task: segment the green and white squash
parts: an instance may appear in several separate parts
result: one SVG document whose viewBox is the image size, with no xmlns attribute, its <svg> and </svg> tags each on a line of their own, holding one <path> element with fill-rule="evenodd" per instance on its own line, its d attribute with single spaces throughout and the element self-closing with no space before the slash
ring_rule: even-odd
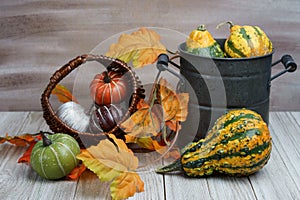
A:
<svg viewBox="0 0 300 200">
<path fill-rule="evenodd" d="M 43 139 L 37 142 L 33 148 L 31 154 L 30 163 L 33 169 L 42 177 L 48 179 L 59 179 L 67 175 L 78 165 L 78 161 L 76 157 L 80 152 L 80 148 L 78 142 L 72 137 L 66 134 L 59 133 L 51 135 L 46 136 L 45 133 L 41 133 Z"/>
<path fill-rule="evenodd" d="M 265 166 L 269 159 L 272 147 L 271 137 L 267 125 L 263 120 L 260 115 L 253 111 L 245 109 L 231 110 L 226 114 L 220 117 L 204 139 L 191 143 L 184 148 L 180 159 L 169 165 L 161 168 L 156 171 L 159 173 L 165 173 L 175 171 L 183 171 L 187 176 L 194 177 L 199 177 L 219 173 L 236 176 L 247 176 L 256 172 Z"/>
</svg>

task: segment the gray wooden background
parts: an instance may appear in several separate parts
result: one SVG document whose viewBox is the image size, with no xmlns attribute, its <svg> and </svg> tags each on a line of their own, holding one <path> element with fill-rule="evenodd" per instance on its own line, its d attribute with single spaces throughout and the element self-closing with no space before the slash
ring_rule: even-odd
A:
<svg viewBox="0 0 300 200">
<path fill-rule="evenodd" d="M 275 50 L 273 61 L 280 59 L 283 54 L 291 54 L 297 63 L 300 64 L 300 0 L 265 0 L 241 1 L 237 0 L 217 1 L 166 0 L 162 1 L 156 0 L 149 1 L 137 0 L 119 1 L 113 0 L 85 1 L 81 0 L 68 1 L 0 0 L 0 110 L 40 110 L 40 96 L 53 72 L 73 58 L 79 55 L 91 52 L 97 45 L 111 36 L 127 30 L 143 26 L 150 27 L 160 27 L 174 30 L 184 34 L 189 34 L 189 32 L 203 22 L 215 37 L 224 37 L 228 31 L 226 26 L 216 31 L 215 26 L 221 22 L 230 20 L 237 24 L 244 24 L 257 25 L 264 29 L 273 42 Z M 297 72 L 285 75 L 272 81 L 270 110 L 300 110 L 300 69 Z M 65 80 L 66 85 L 72 87 L 74 75 Z M 274 74 L 283 69 L 282 65 L 278 65 L 272 70 Z"/>
</svg>

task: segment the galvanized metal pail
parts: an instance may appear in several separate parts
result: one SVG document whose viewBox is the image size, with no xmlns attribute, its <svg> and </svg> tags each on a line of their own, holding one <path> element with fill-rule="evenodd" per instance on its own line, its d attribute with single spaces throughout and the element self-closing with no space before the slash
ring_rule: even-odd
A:
<svg viewBox="0 0 300 200">
<path fill-rule="evenodd" d="M 189 132 L 190 127 L 198 127 L 195 140 L 205 137 L 207 132 L 213 125 L 217 118 L 230 109 L 247 108 L 255 111 L 259 113 L 268 124 L 269 118 L 270 84 L 273 79 L 287 72 L 292 72 L 296 70 L 297 66 L 290 55 L 283 56 L 282 59 L 272 64 L 272 58 L 273 52 L 267 55 L 249 58 L 212 58 L 197 56 L 186 51 L 186 43 L 179 44 L 180 66 L 180 74 L 187 80 L 189 84 L 185 84 L 182 90 L 187 92 L 196 94 L 196 102 L 190 102 L 189 107 L 189 115 L 187 120 L 183 124 L 183 132 Z M 283 71 L 271 78 L 271 67 L 281 62 L 286 67 Z M 218 39 L 217 41 L 223 46 L 226 39 Z"/>
</svg>

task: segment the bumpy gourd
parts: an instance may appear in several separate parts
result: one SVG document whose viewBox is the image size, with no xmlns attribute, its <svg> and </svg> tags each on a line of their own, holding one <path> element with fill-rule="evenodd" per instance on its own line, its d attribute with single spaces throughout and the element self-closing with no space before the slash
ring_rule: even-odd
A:
<svg viewBox="0 0 300 200">
<path fill-rule="evenodd" d="M 169 165 L 157 170 L 158 173 L 165 173 L 179 170 L 183 170 L 186 175 L 192 177 L 199 177 L 216 173 L 221 173 L 238 176 L 246 176 L 254 173 L 261 169 L 269 161 L 272 146 L 270 134 L 267 125 L 263 120 L 260 115 L 253 111 L 245 109 L 240 109 L 238 110 L 232 110 L 218 119 L 212 129 L 208 133 L 206 137 L 196 142 L 191 143 L 184 148 L 180 159 Z"/>
<path fill-rule="evenodd" d="M 42 177 L 48 179 L 59 179 L 67 175 L 78 165 L 78 161 L 76 155 L 80 153 L 80 149 L 79 145 L 76 140 L 72 137 L 66 134 L 59 133 L 51 135 L 46 136 L 45 133 L 41 133 L 43 140 L 37 142 L 33 148 L 31 154 L 30 163 L 33 169 Z"/>
<path fill-rule="evenodd" d="M 225 22 L 229 24 L 230 24 L 230 34 L 226 41 L 225 40 L 224 50 L 226 54 L 228 57 L 237 58 L 247 57 L 262 56 L 270 53 L 273 51 L 272 44 L 272 43 L 266 34 L 260 27 L 256 26 L 252 26 L 246 25 L 242 26 L 238 25 L 233 25 L 232 22 Z"/>
<path fill-rule="evenodd" d="M 224 54 L 220 46 L 215 40 L 212 36 L 207 30 L 203 24 L 196 29 L 192 31 L 186 41 L 186 50 L 191 53 L 196 55 L 208 57 L 224 57 Z"/>
</svg>

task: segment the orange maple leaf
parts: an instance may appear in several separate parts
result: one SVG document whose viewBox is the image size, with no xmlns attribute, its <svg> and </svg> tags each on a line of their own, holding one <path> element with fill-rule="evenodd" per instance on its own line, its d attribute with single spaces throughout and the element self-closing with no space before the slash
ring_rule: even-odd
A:
<svg viewBox="0 0 300 200">
<path fill-rule="evenodd" d="M 130 135 L 137 137 L 142 137 L 151 136 L 151 135 L 155 136 L 160 132 L 161 128 L 161 124 L 162 122 L 161 117 L 156 111 L 155 113 L 155 108 L 160 107 L 157 104 L 152 106 L 151 108 L 149 104 L 148 104 L 142 99 L 139 103 L 139 109 L 133 115 L 120 125 L 124 130 L 126 133 L 130 133 Z"/>
<path fill-rule="evenodd" d="M 73 169 L 66 177 L 67 178 L 73 180 L 77 180 L 86 169 L 86 166 L 82 164 L 78 166 Z"/>
<path fill-rule="evenodd" d="M 185 121 L 188 113 L 188 103 L 189 97 L 188 93 L 183 93 L 177 94 L 170 86 L 166 80 L 162 78 L 157 86 L 155 84 L 156 89 L 152 90 L 156 93 L 150 100 L 150 103 L 148 103 L 143 100 L 141 100 L 138 106 L 138 110 L 120 125 L 120 126 L 124 131 L 132 136 L 137 137 L 141 137 L 157 136 L 162 131 L 164 124 L 165 124 L 171 128 L 171 130 L 177 131 L 180 127 L 177 122 L 181 122 Z"/>
<path fill-rule="evenodd" d="M 100 141 L 97 146 L 92 146 L 81 152 L 77 157 L 78 159 L 82 161 L 85 166 L 92 171 L 98 176 L 101 181 L 112 181 L 111 186 L 110 184 L 111 195 L 113 199 L 124 199 L 134 195 L 135 192 L 140 192 L 144 191 L 144 184 L 137 173 L 135 171 L 138 166 L 138 159 L 133 153 L 126 145 L 123 140 L 117 138 L 112 134 L 108 134 L 112 141 L 107 139 Z"/>
<path fill-rule="evenodd" d="M 166 53 L 166 48 L 161 44 L 160 40 L 160 36 L 154 31 L 143 27 L 130 34 L 122 34 L 119 38 L 118 43 L 114 44 L 111 44 L 109 50 L 106 54 L 106 56 L 117 58 L 124 61 L 124 62 L 128 62 L 132 61 L 133 66 L 137 68 L 145 65 L 154 63 L 158 57 L 162 53 Z"/>
<path fill-rule="evenodd" d="M 65 86 L 59 84 L 52 90 L 52 94 L 56 95 L 57 97 L 60 102 L 65 103 L 70 101 L 74 101 L 75 103 L 79 103 L 78 102 L 74 96 L 72 94 Z"/>
<path fill-rule="evenodd" d="M 36 143 L 37 142 L 31 142 L 30 145 L 24 153 L 18 160 L 18 163 L 30 163 L 30 158 L 32 150 Z"/>
<path fill-rule="evenodd" d="M 111 184 L 111 193 L 112 199 L 123 199 L 132 196 L 137 192 L 143 192 L 144 190 L 144 184 L 140 177 L 137 173 L 129 172 L 127 173 L 123 173 L 119 176 L 115 178 Z"/>
<path fill-rule="evenodd" d="M 163 112 L 164 120 L 166 123 L 172 130 L 177 131 L 178 128 L 180 129 L 180 125 L 179 128 L 176 122 L 184 122 L 186 119 L 188 114 L 188 110 L 189 94 L 187 93 L 181 93 L 177 94 L 172 87 L 164 78 L 160 79 L 159 84 L 158 95 L 161 100 L 161 104 L 163 108 Z"/>
</svg>

